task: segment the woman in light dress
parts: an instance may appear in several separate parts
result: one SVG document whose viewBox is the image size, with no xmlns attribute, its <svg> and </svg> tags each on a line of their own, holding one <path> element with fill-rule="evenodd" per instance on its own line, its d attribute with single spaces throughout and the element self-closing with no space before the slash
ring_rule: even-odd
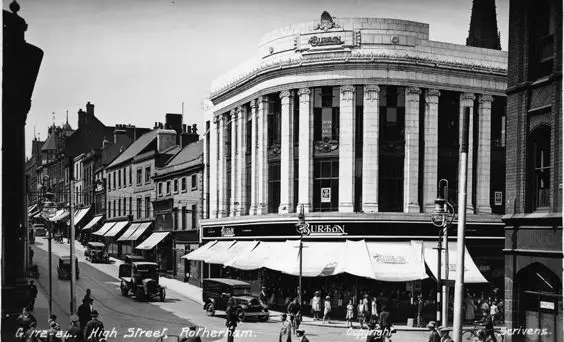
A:
<svg viewBox="0 0 564 342">
<path fill-rule="evenodd" d="M 317 320 L 319 320 L 319 316 L 321 311 L 321 305 L 320 301 L 321 301 L 318 290 L 316 291 L 314 296 L 312 300 L 312 307 L 314 318 L 312 319 Z"/>
<path fill-rule="evenodd" d="M 468 295 L 465 301 L 465 320 L 468 321 L 473 322 L 475 319 L 475 313 L 476 307 L 474 303 L 474 301 L 471 295 Z"/>
<path fill-rule="evenodd" d="M 323 321 L 324 323 L 327 318 L 328 320 L 330 319 L 329 315 L 331 311 L 331 305 L 330 296 L 326 296 L 326 298 L 324 304 L 324 312 Z"/>
<path fill-rule="evenodd" d="M 352 322 L 354 318 L 354 308 L 353 301 L 351 300 L 349 300 L 349 302 L 347 306 L 346 316 L 346 320 L 349 328 L 352 328 L 353 326 Z"/>
</svg>

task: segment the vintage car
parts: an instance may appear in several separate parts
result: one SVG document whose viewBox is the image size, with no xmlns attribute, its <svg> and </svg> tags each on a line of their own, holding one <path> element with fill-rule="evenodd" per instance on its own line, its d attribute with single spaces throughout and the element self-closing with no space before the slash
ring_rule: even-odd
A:
<svg viewBox="0 0 564 342">
<path fill-rule="evenodd" d="M 100 262 L 109 263 L 109 257 L 106 248 L 105 244 L 98 242 L 88 242 L 86 249 L 84 253 L 85 258 L 93 263 L 96 262 Z"/>
<path fill-rule="evenodd" d="M 119 266 L 119 277 L 121 280 L 120 289 L 123 296 L 128 296 L 130 292 L 135 296 L 137 300 L 147 300 L 156 297 L 164 302 L 166 295 L 166 289 L 159 284 L 159 264 L 152 262 L 142 261 L 142 258 L 134 256 L 126 256 L 125 263 Z"/>
<path fill-rule="evenodd" d="M 69 279 L 70 281 L 71 275 L 71 261 L 70 256 L 63 256 L 59 257 L 59 262 L 57 266 L 57 270 L 58 278 L 61 279 Z M 76 279 L 79 279 L 79 273 L 78 260 L 75 256 L 76 268 Z"/>
<path fill-rule="evenodd" d="M 42 224 L 34 224 L 33 227 L 34 236 L 39 237 L 43 237 L 47 236 L 47 231 L 44 225 Z"/>
<path fill-rule="evenodd" d="M 250 284 L 238 280 L 223 278 L 211 278 L 207 279 L 203 279 L 203 284 L 202 299 L 204 303 L 204 309 L 208 316 L 213 316 L 216 310 L 226 311 L 229 298 L 230 294 L 236 302 L 236 311 L 239 321 L 243 321 L 249 317 L 253 317 L 263 321 L 267 321 L 269 317 L 268 309 L 262 306 L 257 296 L 251 295 L 251 288 Z"/>
</svg>

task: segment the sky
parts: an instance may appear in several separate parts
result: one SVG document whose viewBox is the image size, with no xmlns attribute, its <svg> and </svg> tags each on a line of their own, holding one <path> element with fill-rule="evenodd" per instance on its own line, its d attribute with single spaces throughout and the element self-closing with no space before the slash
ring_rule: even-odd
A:
<svg viewBox="0 0 564 342">
<path fill-rule="evenodd" d="M 21 7 L 19 14 L 29 23 L 25 41 L 41 48 L 45 53 L 38 77 L 26 126 L 26 150 L 29 157 L 34 131 L 43 141 L 47 135 L 47 127 L 54 122 L 59 125 L 65 122 L 67 110 L 71 126 L 76 129 L 78 109 L 84 109 L 87 102 L 95 104 L 95 114 L 105 125 L 128 124 L 152 128 L 156 121 L 164 122 L 165 113 L 181 113 L 184 107 L 184 123 L 197 124 L 202 134 L 204 125 L 202 103 L 208 97 L 212 80 L 249 59 L 257 53 L 257 43 L 264 34 L 288 25 L 317 20 L 325 9 L 334 17 L 373 17 L 402 19 L 428 23 L 430 27 L 430 39 L 464 45 L 468 33 L 472 0 L 283 0 L 200 0 L 17 0 Z M 496 0 L 497 18 L 503 50 L 507 50 L 509 0 Z M 3 0 L 3 9 L 7 10 L 11 0 Z"/>
</svg>

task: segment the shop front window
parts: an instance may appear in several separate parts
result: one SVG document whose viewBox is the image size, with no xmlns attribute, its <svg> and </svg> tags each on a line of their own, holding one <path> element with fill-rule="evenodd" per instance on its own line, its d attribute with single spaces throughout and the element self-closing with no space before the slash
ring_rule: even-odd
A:
<svg viewBox="0 0 564 342">
<path fill-rule="evenodd" d="M 331 159 L 317 159 L 314 163 L 314 182 L 313 211 L 338 211 L 338 196 L 339 174 L 339 163 L 337 158 L 333 158 Z"/>
</svg>

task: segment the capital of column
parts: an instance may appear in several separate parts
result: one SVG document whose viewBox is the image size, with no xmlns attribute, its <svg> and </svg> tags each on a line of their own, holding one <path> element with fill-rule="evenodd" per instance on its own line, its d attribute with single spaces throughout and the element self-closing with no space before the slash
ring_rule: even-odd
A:
<svg viewBox="0 0 564 342">
<path fill-rule="evenodd" d="M 341 100 L 344 101 L 352 101 L 354 98 L 355 91 L 355 87 L 351 85 L 340 86 Z"/>
<path fill-rule="evenodd" d="M 485 104 L 487 103 L 491 104 L 492 101 L 493 103 L 493 97 L 490 95 L 480 95 L 479 98 L 479 103 Z"/>
<path fill-rule="evenodd" d="M 416 87 L 408 87 L 407 90 L 407 95 L 419 96 L 421 93 L 421 89 Z"/>
<path fill-rule="evenodd" d="M 367 101 L 378 101 L 379 97 L 379 93 L 380 89 L 379 86 L 375 85 L 366 85 L 364 88 L 364 100 Z"/>
<path fill-rule="evenodd" d="M 256 100 L 254 99 L 250 101 L 250 105 L 252 111 L 253 110 L 256 108 Z"/>
<path fill-rule="evenodd" d="M 460 101 L 474 101 L 476 98 L 474 94 L 472 93 L 462 93 L 460 96 Z"/>
<path fill-rule="evenodd" d="M 440 96 L 441 95 L 439 90 L 435 89 L 427 89 L 425 95 L 426 98 L 425 99 L 427 103 L 436 104 L 438 103 L 438 99 Z"/>
<path fill-rule="evenodd" d="M 231 116 L 232 124 L 234 124 L 238 117 L 239 113 L 239 109 L 237 108 L 234 109 L 230 111 Z"/>
<path fill-rule="evenodd" d="M 301 104 L 302 103 L 309 103 L 310 99 L 310 96 L 311 92 L 309 88 L 300 88 L 297 94 L 299 96 Z"/>
<path fill-rule="evenodd" d="M 281 105 L 284 107 L 285 107 L 289 106 L 290 102 L 290 91 L 284 91 L 280 92 Z"/>
<path fill-rule="evenodd" d="M 227 125 L 229 121 L 229 117 L 227 115 L 223 114 L 221 116 L 221 122 L 220 120 L 221 125 Z"/>
<path fill-rule="evenodd" d="M 213 123 L 217 125 L 220 121 L 221 119 L 221 115 L 217 115 L 213 117 Z"/>
</svg>

